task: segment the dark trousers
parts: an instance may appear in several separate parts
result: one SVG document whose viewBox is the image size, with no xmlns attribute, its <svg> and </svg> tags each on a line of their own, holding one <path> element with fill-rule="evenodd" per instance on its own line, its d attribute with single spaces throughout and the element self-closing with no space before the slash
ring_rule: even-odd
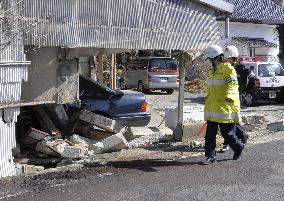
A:
<svg viewBox="0 0 284 201">
<path fill-rule="evenodd" d="M 206 157 L 215 158 L 216 156 L 216 149 L 215 151 L 216 145 L 216 137 L 218 129 L 219 126 L 219 128 L 222 136 L 229 145 L 234 152 L 240 152 L 244 147 L 244 146 L 239 140 L 235 133 L 236 133 L 236 124 L 234 123 L 220 123 L 209 121 L 207 121 L 207 125 L 205 137 L 205 155 Z"/>
<path fill-rule="evenodd" d="M 242 129 L 240 124 L 238 123 L 236 123 L 236 130 L 235 134 L 240 141 L 244 144 L 246 143 L 247 139 L 247 137 L 245 131 Z M 222 144 L 227 145 L 230 143 L 226 142 L 226 139 L 224 139 L 224 143 Z"/>
</svg>

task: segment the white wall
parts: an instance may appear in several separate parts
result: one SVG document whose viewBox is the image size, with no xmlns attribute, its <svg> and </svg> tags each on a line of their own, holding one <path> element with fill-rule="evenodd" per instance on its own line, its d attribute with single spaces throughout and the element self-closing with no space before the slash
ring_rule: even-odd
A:
<svg viewBox="0 0 284 201">
<path fill-rule="evenodd" d="M 266 51 L 267 55 L 277 56 L 279 52 L 279 41 L 278 37 L 278 33 L 276 29 L 277 26 L 275 25 L 260 24 L 246 23 L 234 22 L 230 22 L 229 34 L 229 38 L 225 38 L 224 27 L 224 22 L 219 21 L 220 29 L 219 29 L 221 36 L 222 40 L 220 44 L 220 45 L 224 47 L 231 44 L 231 38 L 234 37 L 240 37 L 259 38 L 263 38 L 267 41 L 275 44 L 278 45 L 278 47 L 276 48 L 270 48 L 270 47 L 265 50 L 262 48 L 257 48 L 260 53 L 265 53 Z M 242 47 L 238 47 L 240 52 L 240 55 L 247 55 L 248 53 L 246 48 Z M 239 45 L 233 44 L 237 46 Z"/>
</svg>

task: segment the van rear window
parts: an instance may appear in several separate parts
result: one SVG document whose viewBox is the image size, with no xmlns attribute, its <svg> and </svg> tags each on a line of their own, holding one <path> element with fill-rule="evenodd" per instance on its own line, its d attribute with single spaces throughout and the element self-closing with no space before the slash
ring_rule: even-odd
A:
<svg viewBox="0 0 284 201">
<path fill-rule="evenodd" d="M 284 76 L 284 72 L 283 67 L 279 64 L 260 64 L 258 67 L 258 75 L 261 77 L 269 77 L 280 76 Z"/>
<path fill-rule="evenodd" d="M 154 58 L 156 59 L 151 59 L 149 63 L 149 70 L 177 70 L 177 61 L 173 59 L 167 58 Z"/>
</svg>

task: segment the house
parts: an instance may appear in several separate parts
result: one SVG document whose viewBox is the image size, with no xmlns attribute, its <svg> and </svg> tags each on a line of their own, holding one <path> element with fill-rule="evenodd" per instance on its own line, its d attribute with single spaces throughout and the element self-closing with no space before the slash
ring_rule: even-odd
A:
<svg viewBox="0 0 284 201">
<path fill-rule="evenodd" d="M 100 68 L 95 65 L 94 57 L 103 53 L 113 53 L 122 49 L 126 50 L 147 49 L 185 50 L 193 54 L 202 51 L 210 43 L 216 43 L 220 39 L 215 11 L 218 11 L 219 15 L 227 15 L 233 11 L 233 5 L 220 0 L 211 1 L 207 0 L 190 1 L 186 0 L 168 0 L 164 1 L 154 0 L 103 0 L 99 1 L 89 0 L 63 0 L 59 1 L 49 0 L 2 0 L 0 6 L 1 27 L 0 34 L 0 75 L 1 79 L 0 106 L 1 119 L 0 124 L 0 177 L 15 175 L 15 169 L 11 149 L 16 146 L 15 125 L 21 107 L 29 105 L 73 103 L 79 101 L 78 92 L 79 73 L 93 77 Z"/>
<path fill-rule="evenodd" d="M 221 28 L 220 29 L 222 39 L 221 44 L 224 47 L 231 44 L 237 46 L 240 52 L 240 56 L 247 57 L 251 57 L 260 56 L 262 60 L 269 61 L 279 61 L 278 54 L 279 56 L 279 41 L 277 25 L 284 22 L 284 12 L 282 8 L 276 4 L 269 0 L 250 0 L 252 1 L 242 0 L 238 1 L 232 0 L 226 0 L 226 2 L 231 3 L 235 5 L 234 10 L 230 18 L 230 26 L 229 37 L 225 39 L 225 33 L 221 30 L 224 25 L 225 21 L 221 19 L 219 22 Z"/>
</svg>

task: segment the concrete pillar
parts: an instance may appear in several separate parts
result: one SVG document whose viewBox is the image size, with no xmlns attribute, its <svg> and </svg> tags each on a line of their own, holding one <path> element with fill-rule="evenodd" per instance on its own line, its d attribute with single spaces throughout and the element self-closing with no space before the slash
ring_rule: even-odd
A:
<svg viewBox="0 0 284 201">
<path fill-rule="evenodd" d="M 90 78 L 96 81 L 97 81 L 97 71 L 96 60 L 96 56 L 92 56 L 90 57 L 89 58 L 89 68 Z"/>
</svg>

